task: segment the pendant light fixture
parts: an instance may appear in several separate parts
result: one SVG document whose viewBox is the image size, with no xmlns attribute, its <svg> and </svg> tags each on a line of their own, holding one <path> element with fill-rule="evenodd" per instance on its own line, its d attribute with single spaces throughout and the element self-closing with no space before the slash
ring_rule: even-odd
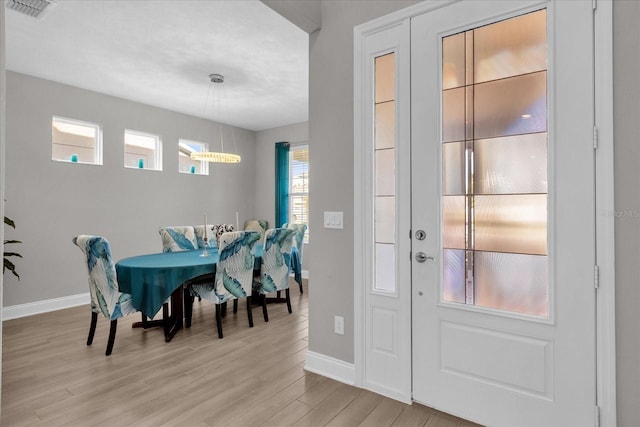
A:
<svg viewBox="0 0 640 427">
<path fill-rule="evenodd" d="M 190 155 L 191 159 L 219 163 L 239 163 L 241 160 L 240 154 L 224 153 L 224 140 L 222 128 L 222 123 L 219 122 L 221 151 L 219 152 L 192 152 Z M 224 76 L 220 74 L 210 74 L 209 79 L 213 86 L 214 98 L 213 102 L 217 104 L 218 110 L 220 110 L 221 95 L 216 96 L 215 85 L 221 85 L 224 81 Z M 235 147 L 237 151 L 233 129 L 231 129 L 231 136 Z M 210 95 L 208 93 L 205 108 L 206 109 Z"/>
</svg>

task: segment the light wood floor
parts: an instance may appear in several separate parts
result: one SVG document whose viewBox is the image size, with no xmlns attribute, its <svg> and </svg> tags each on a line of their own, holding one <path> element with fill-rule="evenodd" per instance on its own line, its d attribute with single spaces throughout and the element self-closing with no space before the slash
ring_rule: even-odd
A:
<svg viewBox="0 0 640 427">
<path fill-rule="evenodd" d="M 240 309 L 234 316 L 230 306 L 223 325 L 224 339 L 217 339 L 214 305 L 203 301 L 194 303 L 193 327 L 178 332 L 172 342 L 165 344 L 161 329 L 140 330 L 131 328 L 132 322 L 140 320 L 139 314 L 120 319 L 113 354 L 109 357 L 104 357 L 109 323 L 100 317 L 93 346 L 86 346 L 90 315 L 89 306 L 79 307 L 3 322 L 2 426 L 201 426 L 395 426 L 466 427 L 475 425 L 417 404 L 407 405 L 303 370 L 308 334 L 307 289 L 302 296 L 292 285 L 293 315 L 287 313 L 285 304 L 269 304 L 270 322 L 264 323 L 260 307 L 253 308 L 255 328 L 248 328 L 245 304 L 239 303 Z"/>
</svg>

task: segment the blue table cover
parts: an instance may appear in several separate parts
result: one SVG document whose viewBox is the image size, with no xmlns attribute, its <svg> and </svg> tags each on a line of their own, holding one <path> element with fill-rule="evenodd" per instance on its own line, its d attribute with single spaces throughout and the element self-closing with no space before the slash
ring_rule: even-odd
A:
<svg viewBox="0 0 640 427">
<path fill-rule="evenodd" d="M 161 309 L 163 304 L 180 285 L 187 280 L 205 274 L 215 272 L 215 265 L 218 259 L 217 249 L 209 248 L 209 257 L 201 257 L 202 250 L 178 252 L 170 252 L 136 256 L 121 260 L 116 265 L 117 278 L 120 291 L 132 294 L 132 303 L 135 308 L 152 317 Z"/>
<path fill-rule="evenodd" d="M 190 251 L 160 253 L 136 256 L 120 260 L 116 265 L 117 279 L 120 291 L 132 294 L 132 303 L 135 308 L 151 318 L 161 309 L 163 304 L 180 285 L 186 281 L 204 274 L 214 273 L 219 256 L 217 248 L 208 248 L 208 257 L 202 257 L 202 249 Z M 262 244 L 255 244 L 255 269 L 260 269 L 261 258 L 263 249 Z"/>
</svg>

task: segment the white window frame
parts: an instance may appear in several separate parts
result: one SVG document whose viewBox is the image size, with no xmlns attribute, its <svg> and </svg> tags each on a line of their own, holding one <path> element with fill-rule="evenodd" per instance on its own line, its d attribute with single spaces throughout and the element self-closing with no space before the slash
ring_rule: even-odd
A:
<svg viewBox="0 0 640 427">
<path fill-rule="evenodd" d="M 52 136 L 52 161 L 67 163 L 78 163 L 101 166 L 103 164 L 102 135 L 102 128 L 100 124 L 74 119 L 66 118 L 58 116 L 52 116 L 51 126 Z M 79 161 L 73 162 L 70 157 L 66 159 L 53 158 L 53 149 L 54 145 L 58 145 L 53 140 L 53 129 L 56 122 L 59 123 L 85 127 L 94 129 L 95 133 L 94 142 L 95 140 L 94 153 L 94 162 L 85 162 Z"/>
<path fill-rule="evenodd" d="M 124 156 L 123 155 L 124 168 L 158 171 L 162 171 L 162 140 L 160 135 L 150 133 L 136 130 L 128 129 L 124 130 L 123 140 Z M 155 148 L 153 153 L 154 165 L 156 167 L 150 168 L 145 165 L 142 169 L 137 165 L 131 166 L 127 166 L 126 161 L 127 145 L 127 135 L 138 136 L 150 138 L 155 139 Z"/>
<path fill-rule="evenodd" d="M 289 222 L 292 222 L 292 210 L 293 202 L 292 204 L 293 197 L 306 196 L 309 200 L 309 191 L 305 192 L 294 192 L 292 183 L 293 183 L 292 171 L 293 159 L 293 151 L 301 151 L 305 149 L 309 152 L 309 146 L 308 142 L 301 142 L 303 143 L 290 144 L 288 161 L 289 165 L 288 204 L 288 218 Z M 306 214 L 307 218 L 307 230 L 304 237 L 304 243 L 309 244 L 309 210 L 307 205 L 307 210 Z M 308 190 L 310 162 L 309 159 L 307 169 L 307 188 Z"/>
<path fill-rule="evenodd" d="M 201 146 L 200 152 L 204 152 L 209 151 L 209 144 L 202 142 L 183 138 L 179 138 L 178 145 L 178 172 L 182 174 L 194 175 L 207 176 L 209 175 L 209 162 L 202 160 L 191 160 L 195 163 L 198 163 L 200 166 L 200 173 L 191 173 L 188 171 L 184 171 L 180 170 L 180 159 L 181 147 L 191 144 L 196 144 Z M 185 146 L 185 150 L 189 151 L 188 150 Z"/>
</svg>

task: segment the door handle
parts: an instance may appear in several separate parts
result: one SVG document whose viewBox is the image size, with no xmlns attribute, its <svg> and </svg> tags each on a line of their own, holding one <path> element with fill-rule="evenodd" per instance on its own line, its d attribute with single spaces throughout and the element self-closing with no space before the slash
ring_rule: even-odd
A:
<svg viewBox="0 0 640 427">
<path fill-rule="evenodd" d="M 417 252 L 415 256 L 416 261 L 422 263 L 423 263 L 428 260 L 432 260 L 431 261 L 435 260 L 434 257 L 428 256 L 423 252 Z"/>
</svg>

